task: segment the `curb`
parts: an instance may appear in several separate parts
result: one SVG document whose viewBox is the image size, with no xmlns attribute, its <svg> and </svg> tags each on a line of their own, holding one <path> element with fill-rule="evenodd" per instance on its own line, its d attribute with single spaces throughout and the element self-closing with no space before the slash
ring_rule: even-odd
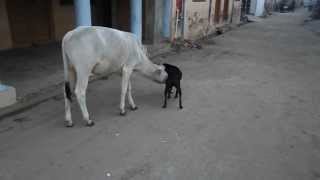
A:
<svg viewBox="0 0 320 180">
<path fill-rule="evenodd" d="M 52 98 L 61 94 L 62 93 L 61 89 L 60 89 L 56 87 L 55 86 L 53 91 L 44 93 L 40 91 L 40 92 L 35 93 L 32 96 L 25 99 L 21 100 L 16 103 L 12 105 L 1 109 L 0 112 L 0 121 L 4 118 L 10 116 L 17 114 L 18 114 L 34 107 Z"/>
</svg>

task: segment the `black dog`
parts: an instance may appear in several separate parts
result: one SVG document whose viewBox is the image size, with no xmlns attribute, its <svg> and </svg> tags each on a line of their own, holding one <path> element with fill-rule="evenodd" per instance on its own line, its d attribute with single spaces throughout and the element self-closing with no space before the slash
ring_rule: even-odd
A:
<svg viewBox="0 0 320 180">
<path fill-rule="evenodd" d="M 167 98 L 171 98 L 172 88 L 173 87 L 175 87 L 176 91 L 175 98 L 177 98 L 179 94 L 179 108 L 181 109 L 183 108 L 181 100 L 181 95 L 182 95 L 181 91 L 180 82 L 182 78 L 182 73 L 178 67 L 168 64 L 164 63 L 163 65 L 165 66 L 165 71 L 167 72 L 168 76 L 168 77 L 166 81 L 166 85 L 164 93 L 164 105 L 161 107 L 166 108 L 167 104 Z"/>
</svg>

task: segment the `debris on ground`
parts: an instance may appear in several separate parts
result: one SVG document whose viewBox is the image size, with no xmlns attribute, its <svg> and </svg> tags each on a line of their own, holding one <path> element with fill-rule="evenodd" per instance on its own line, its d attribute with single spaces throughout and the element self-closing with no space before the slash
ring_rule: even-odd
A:
<svg viewBox="0 0 320 180">
<path fill-rule="evenodd" d="M 159 138 L 162 140 L 159 142 L 166 143 L 168 142 L 168 138 Z"/>
<path fill-rule="evenodd" d="M 176 50 L 177 51 L 181 51 L 179 50 L 183 47 L 192 49 L 194 48 L 198 49 L 202 49 L 202 46 L 198 43 L 197 42 L 185 39 L 175 39 L 171 44 L 172 48 Z"/>
<path fill-rule="evenodd" d="M 223 34 L 223 29 L 219 28 L 216 28 L 216 34 L 219 35 Z"/>
<path fill-rule="evenodd" d="M 111 173 L 110 172 L 106 172 L 106 176 L 109 177 L 111 177 Z"/>
<path fill-rule="evenodd" d="M 21 118 L 17 118 L 12 121 L 16 122 L 21 123 L 33 120 L 27 117 L 19 117 Z"/>
</svg>

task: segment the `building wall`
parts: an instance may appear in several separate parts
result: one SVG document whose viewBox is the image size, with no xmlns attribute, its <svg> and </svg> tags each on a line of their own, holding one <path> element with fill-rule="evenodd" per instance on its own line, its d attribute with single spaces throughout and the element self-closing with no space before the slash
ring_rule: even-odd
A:
<svg viewBox="0 0 320 180">
<path fill-rule="evenodd" d="M 241 14 L 241 6 L 242 2 L 241 0 L 235 1 L 237 0 L 234 0 L 233 6 L 232 19 L 232 24 L 240 24 L 241 22 L 241 18 L 240 20 Z"/>
<path fill-rule="evenodd" d="M 155 8 L 154 9 L 154 17 L 155 15 L 154 24 L 154 35 L 153 37 L 155 42 L 159 42 L 163 37 L 162 32 L 164 13 L 163 14 L 164 8 L 164 4 L 163 0 L 153 0 L 155 1 L 154 4 Z"/>
<path fill-rule="evenodd" d="M 53 16 L 52 14 L 53 20 L 54 30 L 55 40 L 61 40 L 66 32 L 67 32 L 75 27 L 75 20 L 74 9 L 74 5 L 60 5 L 60 0 L 52 0 L 52 10 Z"/>
<path fill-rule="evenodd" d="M 52 6 L 52 14 L 51 18 L 53 26 L 54 40 L 61 40 L 65 33 L 75 27 L 74 14 L 74 6 L 72 5 L 68 5 L 64 6 L 60 5 L 60 1 L 58 0 L 51 0 Z M 8 17 L 7 9 L 6 4 L 6 0 L 0 0 L 0 40 L 1 38 L 0 45 L 0 49 L 8 49 L 13 47 L 13 45 L 11 37 L 10 25 Z"/>
<path fill-rule="evenodd" d="M 257 2 L 257 0 L 251 0 L 250 3 L 250 12 L 249 10 L 250 14 L 255 14 Z"/>
<path fill-rule="evenodd" d="M 256 8 L 255 15 L 256 16 L 263 16 L 265 9 L 264 10 L 265 6 L 265 0 L 257 0 Z"/>
<path fill-rule="evenodd" d="M 223 14 L 224 8 L 224 4 L 226 0 L 221 0 L 220 15 L 220 23 L 216 25 L 218 26 L 222 26 L 224 23 Z"/>
<path fill-rule="evenodd" d="M 233 6 L 234 0 L 223 0 L 225 1 L 229 1 L 228 4 L 227 8 L 226 6 L 227 10 L 226 9 L 227 13 L 227 17 L 226 19 L 223 17 L 222 25 L 225 25 L 230 23 L 232 18 Z M 224 6 L 223 4 L 223 8 L 225 8 Z M 224 9 L 223 10 L 224 12 Z"/>
<path fill-rule="evenodd" d="M 177 32 L 175 31 L 177 31 L 176 22 L 177 15 L 176 14 L 176 0 L 172 0 L 172 6 L 171 17 L 170 21 L 171 23 L 170 27 L 171 31 L 171 40 L 173 40 L 177 38 L 176 36 Z"/>
<path fill-rule="evenodd" d="M 228 4 L 227 8 L 226 6 L 227 10 L 226 9 L 227 13 L 227 17 L 226 20 L 223 16 L 222 19 L 223 17 L 222 24 L 223 25 L 225 25 L 230 23 L 232 18 L 230 17 L 232 17 L 233 9 L 234 0 L 223 0 L 223 3 L 224 3 L 226 2 L 224 1 L 229 1 Z M 222 12 L 224 12 L 224 4 L 223 4 L 222 9 Z"/>
<path fill-rule="evenodd" d="M 209 22 L 208 15 L 209 17 L 209 0 L 208 0 L 201 2 L 193 2 L 193 0 L 185 0 L 185 4 L 184 25 L 184 38 L 187 39 L 197 39 L 202 37 L 208 34 Z"/>
<path fill-rule="evenodd" d="M 234 0 L 229 0 L 230 2 L 229 1 L 229 5 L 228 9 L 229 7 L 228 12 L 228 19 L 226 23 L 231 23 L 232 19 L 233 21 L 233 15 L 235 14 L 233 14 L 235 10 L 235 5 L 236 1 Z"/>
<path fill-rule="evenodd" d="M 215 11 L 219 10 L 215 7 L 216 0 L 212 0 L 211 5 L 211 10 L 209 13 L 210 4 L 210 0 L 198 1 L 189 0 L 185 0 L 185 4 L 184 27 L 184 39 L 190 39 L 194 40 L 208 35 L 215 32 L 217 27 L 220 27 L 230 23 L 232 19 L 232 23 L 238 24 L 240 23 L 241 7 L 241 1 L 227 0 L 221 0 L 219 14 L 220 21 L 217 23 L 214 22 Z M 225 1 L 229 1 L 227 8 L 228 19 L 225 19 L 224 16 Z M 210 12 L 210 17 L 208 16 Z"/>
<path fill-rule="evenodd" d="M 0 49 L 7 49 L 12 47 L 12 42 L 11 37 L 10 28 L 7 11 L 6 4 L 5 0 L 0 0 Z"/>
</svg>

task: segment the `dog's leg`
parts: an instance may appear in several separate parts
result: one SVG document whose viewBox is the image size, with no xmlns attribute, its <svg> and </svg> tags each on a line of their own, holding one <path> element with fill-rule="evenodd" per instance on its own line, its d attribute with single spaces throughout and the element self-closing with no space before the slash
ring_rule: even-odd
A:
<svg viewBox="0 0 320 180">
<path fill-rule="evenodd" d="M 166 108 L 167 104 L 167 99 L 169 91 L 169 89 L 170 89 L 168 85 L 166 85 L 164 93 L 164 103 L 162 107 L 162 108 Z"/>
<path fill-rule="evenodd" d="M 179 82 L 177 89 L 177 91 L 179 95 L 179 108 L 182 109 L 183 109 L 182 102 L 181 97 L 182 99 L 181 95 L 182 97 L 181 86 L 180 88 L 180 84 Z"/>
<path fill-rule="evenodd" d="M 167 96 L 169 100 L 171 97 L 172 91 L 172 87 L 170 87 L 168 91 L 168 95 Z"/>
<path fill-rule="evenodd" d="M 178 88 L 176 87 L 175 99 L 176 98 L 178 98 Z"/>
</svg>

